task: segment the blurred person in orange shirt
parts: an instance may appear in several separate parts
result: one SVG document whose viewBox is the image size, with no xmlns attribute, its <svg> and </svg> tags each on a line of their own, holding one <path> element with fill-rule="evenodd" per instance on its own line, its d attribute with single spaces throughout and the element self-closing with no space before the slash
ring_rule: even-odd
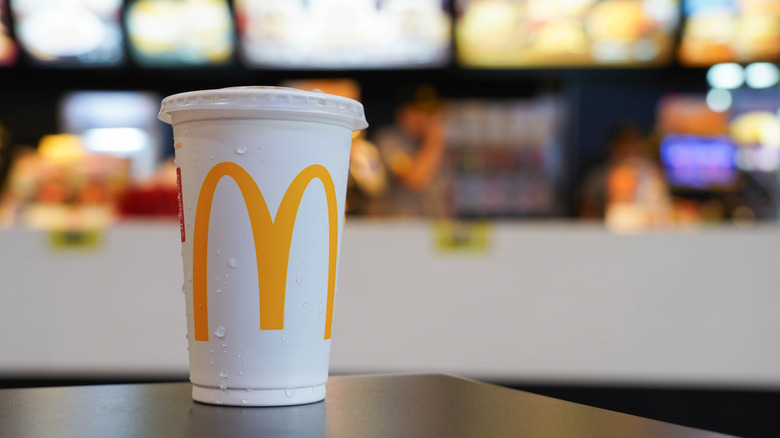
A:
<svg viewBox="0 0 780 438">
<path fill-rule="evenodd" d="M 647 140 L 633 123 L 626 122 L 617 126 L 610 140 L 610 152 L 609 161 L 603 166 L 588 175 L 581 192 L 582 198 L 580 217 L 603 217 L 607 226 L 617 231 L 638 231 L 671 224 L 671 197 L 661 169 L 657 161 L 652 159 L 649 153 Z"/>
<path fill-rule="evenodd" d="M 445 135 L 443 111 L 443 102 L 439 99 L 435 90 L 429 86 L 422 86 L 416 90 L 414 101 L 401 104 L 396 111 L 396 124 L 379 130 L 376 136 L 376 143 L 391 177 L 392 187 L 386 199 L 386 215 L 415 216 L 441 217 L 446 215 L 446 199 L 447 181 L 441 170 L 445 153 Z"/>
</svg>

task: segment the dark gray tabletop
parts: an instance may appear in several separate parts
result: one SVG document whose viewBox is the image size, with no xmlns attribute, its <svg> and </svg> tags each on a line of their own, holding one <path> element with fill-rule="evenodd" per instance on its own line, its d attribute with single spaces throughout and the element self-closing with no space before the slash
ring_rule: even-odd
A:
<svg viewBox="0 0 780 438">
<path fill-rule="evenodd" d="M 27 437 L 220 437 L 444 437 L 448 438 L 469 437 L 718 437 L 723 435 L 623 414 L 446 375 L 381 375 L 375 376 L 331 377 L 327 385 L 327 396 L 324 402 L 292 407 L 252 408 L 214 406 L 192 402 L 190 383 L 133 384 L 0 390 L 0 438 Z"/>
</svg>

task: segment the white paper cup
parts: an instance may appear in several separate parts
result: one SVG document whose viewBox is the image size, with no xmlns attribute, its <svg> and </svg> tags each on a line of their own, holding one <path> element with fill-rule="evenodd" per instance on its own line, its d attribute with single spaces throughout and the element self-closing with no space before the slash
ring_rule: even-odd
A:
<svg viewBox="0 0 780 438">
<path fill-rule="evenodd" d="M 328 370 L 332 321 L 352 132 L 367 127 L 361 104 L 353 100 L 323 93 L 273 87 L 241 87 L 176 94 L 163 100 L 159 118 L 173 126 L 177 170 L 179 177 L 181 230 L 191 378 L 194 399 L 204 403 L 243 406 L 274 406 L 310 403 L 324 399 Z"/>
</svg>

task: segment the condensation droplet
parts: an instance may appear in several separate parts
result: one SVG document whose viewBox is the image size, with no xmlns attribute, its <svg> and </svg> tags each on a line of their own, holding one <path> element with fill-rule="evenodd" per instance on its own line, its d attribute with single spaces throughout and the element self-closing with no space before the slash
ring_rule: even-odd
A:
<svg viewBox="0 0 780 438">
<path fill-rule="evenodd" d="M 216 292 L 217 294 L 221 294 L 222 293 L 222 289 L 218 288 L 217 287 Z"/>
<path fill-rule="evenodd" d="M 224 326 L 218 326 L 214 333 L 217 337 L 222 338 L 225 336 L 225 330 Z"/>
<path fill-rule="evenodd" d="M 219 386 L 219 388 L 223 391 L 225 391 L 227 389 L 227 385 L 225 383 L 221 383 Z"/>
<path fill-rule="evenodd" d="M 222 249 L 216 249 L 216 253 L 218 256 L 221 255 L 222 251 Z"/>
<path fill-rule="evenodd" d="M 289 399 L 289 397 L 293 397 L 295 393 L 295 388 L 286 388 L 285 390 L 285 394 Z"/>
<path fill-rule="evenodd" d="M 246 146 L 245 145 L 241 145 L 236 149 L 236 153 L 239 154 L 244 154 L 247 150 Z"/>
<path fill-rule="evenodd" d="M 297 284 L 301 284 L 302 283 L 303 275 L 299 273 L 299 274 L 296 275 L 296 282 Z"/>
<path fill-rule="evenodd" d="M 222 378 L 227 378 L 228 376 L 228 372 L 226 370 L 222 370 L 221 372 L 220 370 L 219 376 Z"/>
<path fill-rule="evenodd" d="M 234 257 L 230 257 L 228 262 L 230 267 L 235 269 L 238 265 L 238 261 Z M 227 278 L 227 275 L 226 276 Z"/>
</svg>

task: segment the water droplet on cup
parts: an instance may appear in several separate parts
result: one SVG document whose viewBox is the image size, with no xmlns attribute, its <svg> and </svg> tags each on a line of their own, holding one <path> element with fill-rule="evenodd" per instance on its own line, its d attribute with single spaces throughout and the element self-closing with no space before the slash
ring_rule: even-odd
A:
<svg viewBox="0 0 780 438">
<path fill-rule="evenodd" d="M 225 330 L 224 326 L 218 326 L 214 333 L 217 337 L 222 338 L 225 336 Z"/>
<path fill-rule="evenodd" d="M 295 392 L 295 388 L 286 388 L 285 391 L 285 395 L 289 398 L 294 396 Z"/>
<path fill-rule="evenodd" d="M 219 386 L 220 389 L 224 391 L 227 389 L 227 385 L 225 383 L 221 383 Z"/>
<path fill-rule="evenodd" d="M 323 317 L 323 313 L 321 312 L 318 313 L 318 318 L 322 318 Z"/>
<path fill-rule="evenodd" d="M 296 277 L 296 282 L 297 284 L 301 284 L 302 283 L 303 275 L 299 273 Z"/>
<path fill-rule="evenodd" d="M 230 257 L 228 262 L 230 267 L 233 268 L 237 268 L 238 264 L 238 260 L 233 257 Z M 227 275 L 226 276 L 227 278 Z"/>
<path fill-rule="evenodd" d="M 222 251 L 222 249 L 216 249 L 216 255 L 219 255 L 217 256 L 221 255 Z"/>
<path fill-rule="evenodd" d="M 286 342 L 286 337 L 284 336 L 282 336 L 281 339 L 282 342 Z"/>
<path fill-rule="evenodd" d="M 304 302 L 303 305 L 304 308 L 307 308 L 308 306 L 308 302 Z"/>
<path fill-rule="evenodd" d="M 246 392 L 250 393 L 251 392 L 253 391 L 253 388 L 246 388 Z"/>
<path fill-rule="evenodd" d="M 246 404 L 244 405 L 248 404 L 248 403 L 247 399 L 243 399 L 241 400 L 242 404 Z"/>
<path fill-rule="evenodd" d="M 244 154 L 247 150 L 246 146 L 245 145 L 241 145 L 236 149 L 236 153 L 239 154 Z"/>
<path fill-rule="evenodd" d="M 223 402 L 222 399 L 218 399 L 217 398 L 216 403 L 220 405 L 224 403 Z"/>
<path fill-rule="evenodd" d="M 222 370 L 221 372 L 220 370 L 219 376 L 222 378 L 227 378 L 228 376 L 228 372 L 224 370 Z"/>
<path fill-rule="evenodd" d="M 217 294 L 221 294 L 222 293 L 222 289 L 218 288 L 217 287 L 216 292 Z"/>
</svg>

